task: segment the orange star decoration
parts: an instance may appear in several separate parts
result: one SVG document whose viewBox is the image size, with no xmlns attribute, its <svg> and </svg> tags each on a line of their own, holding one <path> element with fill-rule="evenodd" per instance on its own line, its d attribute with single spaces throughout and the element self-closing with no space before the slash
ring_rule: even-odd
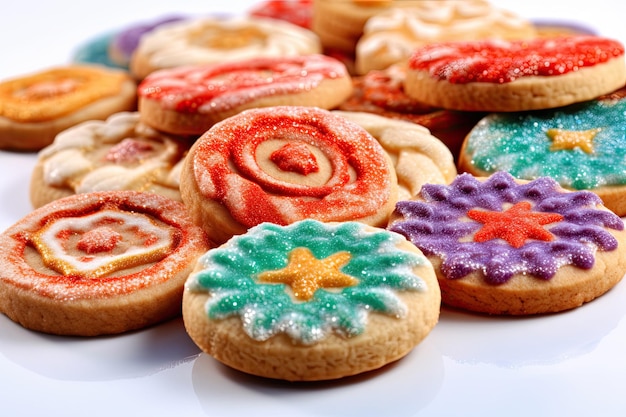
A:
<svg viewBox="0 0 626 417">
<path fill-rule="evenodd" d="M 556 213 L 549 213 L 531 212 L 531 203 L 524 201 L 516 204 L 504 211 L 500 212 L 483 211 L 474 209 L 470 210 L 467 214 L 469 218 L 485 225 L 474 235 L 474 241 L 479 242 L 484 242 L 496 238 L 500 238 L 506 241 L 513 247 L 518 248 L 524 245 L 527 239 L 534 239 L 546 241 L 552 240 L 554 236 L 542 226 L 547 224 L 562 221 L 563 215 Z"/>
<path fill-rule="evenodd" d="M 595 137 L 601 130 L 601 128 L 591 129 L 583 131 L 573 131 L 554 128 L 556 129 L 550 129 L 546 132 L 548 136 L 553 142 L 551 148 L 552 151 L 563 150 L 572 150 L 577 147 L 587 153 L 593 153 L 593 141 Z"/>
<path fill-rule="evenodd" d="M 289 264 L 283 269 L 263 272 L 259 276 L 260 281 L 272 283 L 284 283 L 291 286 L 295 297 L 300 300 L 306 301 L 311 299 L 317 289 L 335 287 L 335 288 L 352 286 L 358 283 L 357 279 L 338 270 L 349 261 L 351 256 L 348 252 L 339 252 L 326 258 L 321 260 L 316 258 L 308 248 L 300 247 L 293 250 L 289 255 Z"/>
</svg>

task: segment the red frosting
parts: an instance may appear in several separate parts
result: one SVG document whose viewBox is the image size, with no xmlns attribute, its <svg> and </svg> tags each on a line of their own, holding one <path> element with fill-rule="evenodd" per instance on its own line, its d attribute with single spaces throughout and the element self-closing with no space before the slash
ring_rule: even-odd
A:
<svg viewBox="0 0 626 417">
<path fill-rule="evenodd" d="M 451 42 L 427 45 L 414 51 L 409 61 L 409 67 L 413 70 L 428 71 L 431 76 L 457 84 L 473 82 L 506 83 L 525 76 L 556 76 L 607 62 L 624 55 L 624 46 L 618 41 L 601 37 L 585 35 L 514 41 L 493 40 L 489 41 Z"/>
</svg>

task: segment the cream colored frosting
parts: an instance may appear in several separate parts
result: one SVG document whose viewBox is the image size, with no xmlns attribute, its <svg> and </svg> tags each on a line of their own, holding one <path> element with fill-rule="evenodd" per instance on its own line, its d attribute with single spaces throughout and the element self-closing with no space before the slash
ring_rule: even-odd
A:
<svg viewBox="0 0 626 417">
<path fill-rule="evenodd" d="M 311 31 L 283 21 L 254 17 L 238 16 L 233 18 L 206 18 L 187 20 L 163 26 L 151 32 L 143 37 L 135 54 L 147 58 L 151 67 L 158 69 L 252 58 L 260 56 L 288 56 L 321 53 L 321 45 L 317 36 Z"/>
<path fill-rule="evenodd" d="M 405 61 L 416 47 L 433 42 L 463 40 L 476 40 L 488 38 L 500 38 L 509 39 L 529 37 L 535 35 L 535 29 L 529 21 L 506 10 L 495 7 L 488 2 L 480 0 L 426 0 L 415 4 L 409 8 L 391 8 L 370 18 L 364 28 L 364 33 L 356 46 L 356 68 L 359 73 L 364 74 L 373 69 L 383 69 L 392 64 Z"/>
<path fill-rule="evenodd" d="M 139 122 L 139 114 L 134 112 L 115 113 L 105 121 L 89 121 L 76 126 L 59 134 L 53 143 L 40 152 L 39 159 L 43 166 L 43 181 L 49 186 L 70 188 L 76 193 L 106 190 L 146 190 L 156 183 L 162 186 L 178 190 L 180 169 L 172 171 L 173 167 L 180 162 L 186 149 L 181 142 L 156 131 Z M 134 154 L 122 153 L 125 147 L 139 146 L 141 149 Z M 122 156 L 114 157 L 117 148 Z"/>
</svg>

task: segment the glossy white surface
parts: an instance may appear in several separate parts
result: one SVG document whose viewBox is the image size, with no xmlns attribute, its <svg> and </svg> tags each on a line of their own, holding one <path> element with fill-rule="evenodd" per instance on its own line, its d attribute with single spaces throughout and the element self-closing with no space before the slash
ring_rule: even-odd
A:
<svg viewBox="0 0 626 417">
<path fill-rule="evenodd" d="M 491 318 L 443 309 L 440 322 L 428 338 L 404 359 L 379 371 L 332 383 L 293 384 L 253 378 L 228 369 L 199 351 L 184 332 L 180 319 L 124 336 L 87 339 L 58 337 L 29 332 L 0 315 L 0 414 L 6 416 L 105 416 L 126 415 L 149 416 L 283 416 L 287 417 L 342 416 L 626 416 L 626 281 L 605 295 L 578 309 L 561 314 L 529 318 Z M 246 10 L 255 1 L 209 2 L 205 1 L 93 2 L 23 0 L 3 6 L 0 15 L 0 80 L 68 61 L 74 48 L 86 39 L 136 21 L 175 12 L 236 12 Z M 600 0 L 583 5 L 562 1 L 493 1 L 528 17 L 555 17 L 569 21 L 577 19 L 601 33 L 626 41 L 621 2 Z M 28 198 L 28 183 L 36 155 L 0 151 L 0 230 L 4 230 L 31 210 Z"/>
</svg>

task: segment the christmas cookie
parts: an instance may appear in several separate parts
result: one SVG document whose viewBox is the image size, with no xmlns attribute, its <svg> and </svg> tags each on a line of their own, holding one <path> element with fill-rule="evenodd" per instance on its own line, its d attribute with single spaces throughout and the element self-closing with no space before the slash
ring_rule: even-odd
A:
<svg viewBox="0 0 626 417">
<path fill-rule="evenodd" d="M 191 222 L 182 204 L 158 195 L 129 191 L 118 191 L 75 195 L 61 199 L 35 210 L 0 234 L 0 311 L 26 328 L 51 334 L 89 336 L 119 333 L 144 327 L 180 315 L 183 285 L 198 257 L 209 249 L 204 233 Z"/>
<path fill-rule="evenodd" d="M 138 112 L 120 112 L 112 115 L 105 121 L 87 121 L 59 133 L 52 144 L 40 151 L 31 177 L 30 190 L 30 197 L 33 207 L 37 208 L 57 199 L 78 193 L 114 190 L 133 190 L 157 193 L 176 200 L 180 200 L 179 179 L 182 160 L 191 145 L 191 141 L 157 131 L 140 122 Z"/>
<path fill-rule="evenodd" d="M 301 56 L 256 58 L 218 64 L 191 66 L 160 70 L 149 75 L 140 84 L 138 90 L 140 115 L 143 121 L 157 129 L 175 134 L 200 136 L 217 122 L 251 108 L 287 105 L 315 106 L 321 108 L 334 108 L 346 99 L 352 92 L 352 81 L 344 64 L 332 58 L 318 54 Z"/>
<path fill-rule="evenodd" d="M 72 59 L 73 62 L 79 64 L 96 64 L 111 68 L 117 69 L 128 70 L 128 65 L 114 61 L 109 53 L 109 49 L 112 42 L 116 35 L 116 32 L 107 32 L 92 38 L 77 47 L 73 54 Z"/>
<path fill-rule="evenodd" d="M 528 182 L 521 182 L 505 172 L 498 172 L 487 178 L 478 179 L 469 174 L 462 174 L 449 185 L 424 185 L 418 199 L 399 202 L 390 222 L 389 229 L 404 235 L 431 260 L 437 274 L 444 304 L 476 312 L 507 315 L 526 315 L 557 312 L 575 308 L 604 294 L 620 281 L 626 272 L 626 233 L 622 219 L 604 207 L 597 195 L 587 191 L 566 191 L 548 176 Z"/>
<path fill-rule="evenodd" d="M 487 176 L 496 171 L 505 171 L 520 179 L 530 180 L 544 176 L 552 177 L 564 188 L 575 190 L 589 190 L 599 195 L 606 206 L 620 216 L 626 216 L 626 173 L 622 164 L 626 157 L 626 139 L 624 135 L 626 106 L 626 87 L 611 94 L 586 102 L 552 110 L 517 113 L 496 113 L 485 116 L 467 136 L 459 156 L 459 170 L 479 176 Z"/>
<path fill-rule="evenodd" d="M 160 69 L 201 64 L 208 64 L 262 57 L 291 56 L 321 53 L 321 46 L 318 38 L 312 31 L 281 20 L 247 16 L 238 16 L 234 17 L 209 17 L 189 19 L 159 27 L 143 36 L 133 54 L 130 65 L 131 73 L 138 79 L 143 79 L 149 74 Z"/>
<path fill-rule="evenodd" d="M 183 317 L 186 330 L 199 347 L 222 363 L 244 372 L 265 377 L 295 381 L 329 380 L 357 374 L 379 368 L 404 356 L 426 337 L 438 321 L 440 306 L 440 293 L 432 266 L 418 249 L 400 235 L 354 222 L 324 223 L 312 220 L 303 220 L 287 226 L 264 223 L 210 251 L 201 257 L 186 283 L 183 298 Z"/>
<path fill-rule="evenodd" d="M 100 66 L 70 65 L 41 71 L 33 74 L 6 80 L 0 83 L 0 149 L 12 149 L 26 151 L 36 151 L 50 144 L 58 133 L 74 125 L 87 120 L 101 120 L 116 112 L 134 110 L 136 106 L 136 84 L 125 72 Z"/>
<path fill-rule="evenodd" d="M 356 112 L 334 111 L 333 113 L 341 116 L 361 126 L 376 138 L 391 158 L 398 179 L 398 200 L 406 200 L 414 197 L 425 183 L 447 184 L 456 177 L 457 171 L 453 157 L 449 149 L 438 139 L 430 134 L 428 129 L 420 125 L 405 121 L 388 118 L 364 112 Z"/>
<path fill-rule="evenodd" d="M 354 87 L 352 95 L 338 106 L 339 110 L 354 112 L 368 112 L 389 118 L 408 121 L 424 126 L 436 137 L 446 144 L 455 158 L 466 135 L 485 114 L 478 112 L 462 112 L 437 108 L 427 105 L 408 96 L 404 90 L 404 83 L 406 76 L 406 66 L 395 64 L 383 70 L 371 70 L 366 75 L 352 77 Z"/>
<path fill-rule="evenodd" d="M 181 196 L 196 223 L 202 226 L 216 243 L 223 243 L 234 235 L 243 233 L 249 228 L 263 222 L 285 225 L 308 217 L 322 221 L 340 221 L 357 220 L 375 226 L 385 225 L 397 199 L 397 181 L 392 161 L 379 142 L 360 126 L 328 111 L 313 107 L 279 106 L 246 110 L 215 125 L 195 142 L 185 159 L 181 174 Z"/>
<path fill-rule="evenodd" d="M 493 6 L 490 2 L 482 0 L 430 0 L 416 2 L 411 7 L 393 8 L 380 12 L 368 19 L 356 47 L 356 69 L 358 74 L 365 74 L 369 71 L 383 69 L 395 63 L 405 63 L 415 48 L 434 42 L 481 40 L 488 39 L 528 39 L 536 35 L 535 27 L 530 21 L 510 11 Z"/>
<path fill-rule="evenodd" d="M 540 38 L 522 41 L 507 41 L 501 40 L 437 43 L 424 46 L 415 50 L 409 60 L 409 67 L 405 82 L 406 93 L 415 99 L 433 106 L 459 110 L 505 112 L 552 108 L 592 99 L 620 88 L 626 83 L 626 69 L 623 44 L 615 40 L 589 35 Z"/>
</svg>

